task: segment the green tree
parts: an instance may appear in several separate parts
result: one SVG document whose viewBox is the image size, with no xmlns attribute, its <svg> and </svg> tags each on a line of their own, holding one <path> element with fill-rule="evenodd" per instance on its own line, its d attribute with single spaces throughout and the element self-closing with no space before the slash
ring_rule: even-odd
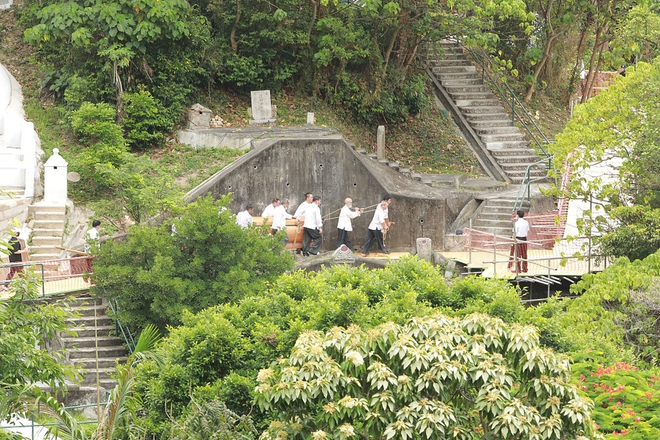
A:
<svg viewBox="0 0 660 440">
<path fill-rule="evenodd" d="M 458 320 L 440 314 L 426 318 L 415 318 L 403 326 L 387 323 L 370 330 L 363 330 L 356 326 L 333 329 L 326 333 L 315 331 L 301 334 L 290 356 L 259 372 L 255 399 L 263 409 L 271 410 L 275 418 L 263 438 L 304 438 L 327 439 L 362 438 L 441 439 L 449 437 L 458 439 L 503 438 L 585 439 L 594 435 L 595 429 L 590 417 L 592 402 L 579 396 L 577 390 L 569 385 L 570 367 L 568 359 L 540 347 L 536 329 L 515 324 L 510 326 L 498 319 L 475 313 Z"/>
<path fill-rule="evenodd" d="M 602 243 L 605 254 L 642 258 L 656 250 L 657 240 L 655 231 L 650 230 L 648 223 L 651 217 L 660 218 L 660 183 L 658 169 L 660 134 L 658 128 L 660 121 L 660 61 L 656 60 L 652 65 L 641 63 L 624 78 L 620 78 L 614 85 L 582 106 L 577 107 L 573 117 L 552 147 L 557 155 L 555 164 L 561 169 L 568 163 L 572 168 L 572 180 L 569 186 L 570 197 L 596 200 L 597 204 L 593 211 L 585 214 L 593 218 L 593 222 L 583 221 L 583 232 L 587 233 L 593 227 L 606 234 Z M 601 175 L 588 178 L 585 170 L 601 162 L 615 157 L 621 162 L 616 179 Z M 629 237 L 631 230 L 638 231 L 634 240 Z M 618 219 L 621 223 L 611 222 Z"/>
<path fill-rule="evenodd" d="M 134 329 L 140 329 L 152 322 L 164 331 L 168 325 L 178 325 L 184 309 L 196 312 L 213 305 L 237 300 L 251 292 L 263 290 L 265 281 L 271 281 L 294 264 L 290 253 L 283 251 L 283 242 L 256 228 L 244 230 L 237 226 L 229 210 L 223 209 L 229 202 L 228 196 L 217 202 L 208 195 L 184 207 L 180 217 L 156 226 L 135 225 L 130 228 L 125 241 L 105 243 L 95 263 L 94 273 L 96 288 L 100 295 L 119 302 L 119 318 Z"/>
<path fill-rule="evenodd" d="M 76 380 L 78 370 L 62 361 L 66 358 L 66 350 L 62 349 L 47 350 L 46 341 L 52 341 L 58 333 L 67 331 L 66 319 L 71 315 L 64 309 L 65 302 L 53 303 L 52 304 L 36 301 L 40 287 L 40 278 L 31 270 L 25 269 L 14 277 L 10 286 L 11 297 L 0 302 L 0 382 L 1 386 L 24 385 L 33 385 L 40 382 L 46 384 L 54 390 L 67 390 L 66 380 Z M 1 413 L 0 417 L 4 417 L 8 413 Z"/>
</svg>

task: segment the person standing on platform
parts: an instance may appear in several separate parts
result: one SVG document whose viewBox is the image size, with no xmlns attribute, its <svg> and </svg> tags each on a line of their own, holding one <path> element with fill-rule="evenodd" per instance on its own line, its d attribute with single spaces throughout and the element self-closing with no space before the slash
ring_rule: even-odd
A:
<svg viewBox="0 0 660 440">
<path fill-rule="evenodd" d="M 286 220 L 294 217 L 287 212 L 290 205 L 290 200 L 284 199 L 281 204 L 276 207 L 274 212 L 271 233 L 275 236 L 280 230 L 284 230 L 286 234 Z M 287 244 L 289 240 L 288 238 L 288 234 L 285 235 L 284 243 Z"/>
<path fill-rule="evenodd" d="M 512 269 L 515 260 L 516 266 L 516 273 L 525 273 L 528 271 L 527 250 L 527 237 L 530 230 L 530 226 L 528 221 L 524 219 L 525 212 L 521 210 L 517 211 L 518 218 L 514 224 L 514 233 L 515 241 L 510 250 L 510 257 L 508 265 L 508 269 Z"/>
<path fill-rule="evenodd" d="M 302 250 L 304 256 L 317 255 L 321 245 L 323 232 L 322 225 L 322 219 L 320 211 L 321 198 L 315 195 L 312 199 L 312 204 L 305 212 L 305 218 L 303 226 L 304 232 Z"/>
<path fill-rule="evenodd" d="M 349 232 L 353 231 L 352 224 L 352 220 L 365 211 L 358 208 L 352 209 L 352 204 L 353 202 L 351 198 L 346 198 L 345 203 L 340 212 L 337 227 L 337 239 L 335 249 L 339 248 L 342 244 L 346 245 L 353 252 L 356 250 L 349 238 L 348 233 Z"/>
<path fill-rule="evenodd" d="M 86 232 L 85 239 L 84 250 L 87 254 L 91 253 L 92 249 L 98 250 L 100 248 L 99 237 L 99 231 L 101 227 L 101 220 L 93 220 L 91 228 Z"/>
<path fill-rule="evenodd" d="M 239 212 L 236 217 L 236 224 L 240 226 L 241 228 L 246 229 L 254 222 L 252 217 L 253 211 L 253 207 L 251 204 L 247 204 L 244 211 Z"/>
<path fill-rule="evenodd" d="M 374 241 L 378 244 L 379 248 L 386 254 L 390 254 L 383 242 L 383 231 L 387 231 L 389 227 L 388 210 L 388 200 L 392 200 L 387 195 L 387 200 L 385 197 L 376 209 L 371 222 L 369 226 L 366 240 L 362 248 L 362 256 L 365 257 L 369 255 L 369 251 Z"/>
</svg>

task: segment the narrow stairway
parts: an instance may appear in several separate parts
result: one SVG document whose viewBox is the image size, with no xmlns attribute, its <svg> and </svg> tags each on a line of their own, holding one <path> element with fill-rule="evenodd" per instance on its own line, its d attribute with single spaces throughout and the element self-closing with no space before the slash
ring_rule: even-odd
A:
<svg viewBox="0 0 660 440">
<path fill-rule="evenodd" d="M 107 304 L 102 299 L 93 297 L 88 294 L 77 296 L 71 296 L 66 299 L 71 309 L 78 315 L 68 321 L 69 330 L 75 332 L 76 336 L 65 334 L 61 335 L 61 342 L 69 351 L 68 362 L 84 368 L 85 372 L 82 383 L 78 385 L 71 385 L 69 394 L 66 399 L 66 405 L 92 403 L 96 401 L 97 395 L 97 383 L 100 388 L 100 396 L 104 401 L 105 393 L 115 388 L 116 382 L 111 376 L 117 363 L 124 363 L 127 359 L 127 351 L 121 338 L 114 336 L 115 327 L 110 317 L 106 315 Z"/>
<path fill-rule="evenodd" d="M 437 83 L 451 99 L 460 112 L 457 123 L 464 121 L 469 125 L 468 129 L 477 134 L 481 142 L 487 149 L 486 157 L 490 157 L 497 163 L 493 164 L 504 172 L 504 179 L 513 184 L 518 184 L 522 182 L 528 166 L 540 160 L 535 151 L 517 126 L 513 124 L 511 117 L 502 106 L 500 101 L 483 82 L 481 75 L 466 56 L 457 42 L 446 40 L 440 42 L 444 52 L 437 55 L 429 54 L 428 65 Z M 543 177 L 547 174 L 547 168 L 543 165 L 536 165 L 531 170 L 532 178 Z M 472 144 L 473 149 L 480 148 Z"/>
</svg>

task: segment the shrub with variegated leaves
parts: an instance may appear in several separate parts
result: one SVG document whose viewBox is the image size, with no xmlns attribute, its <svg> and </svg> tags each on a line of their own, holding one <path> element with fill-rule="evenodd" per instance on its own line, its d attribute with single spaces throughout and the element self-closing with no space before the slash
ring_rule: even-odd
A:
<svg viewBox="0 0 660 440">
<path fill-rule="evenodd" d="M 328 332 L 310 331 L 300 335 L 288 359 L 281 359 L 259 373 L 255 399 L 262 409 L 272 411 L 273 421 L 261 439 L 484 439 L 596 439 L 590 413 L 592 403 L 580 397 L 570 382 L 569 360 L 539 346 L 537 330 L 532 326 L 508 325 L 501 320 L 481 314 L 473 314 L 462 318 L 453 318 L 442 315 L 413 319 L 403 326 L 387 323 L 366 331 L 356 326 L 332 329 Z"/>
</svg>

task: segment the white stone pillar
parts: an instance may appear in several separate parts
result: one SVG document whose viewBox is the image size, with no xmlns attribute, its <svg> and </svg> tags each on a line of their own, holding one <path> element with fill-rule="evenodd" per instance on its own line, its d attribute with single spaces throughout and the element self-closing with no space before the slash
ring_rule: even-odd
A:
<svg viewBox="0 0 660 440">
<path fill-rule="evenodd" d="M 376 151 L 377 155 L 377 159 L 384 159 L 385 157 L 385 127 L 383 126 L 378 126 L 377 133 L 377 149 Z"/>
<path fill-rule="evenodd" d="M 59 154 L 59 149 L 55 148 L 52 155 L 44 165 L 44 202 L 48 204 L 57 205 L 66 205 L 67 197 L 67 175 L 68 164 Z"/>
</svg>

